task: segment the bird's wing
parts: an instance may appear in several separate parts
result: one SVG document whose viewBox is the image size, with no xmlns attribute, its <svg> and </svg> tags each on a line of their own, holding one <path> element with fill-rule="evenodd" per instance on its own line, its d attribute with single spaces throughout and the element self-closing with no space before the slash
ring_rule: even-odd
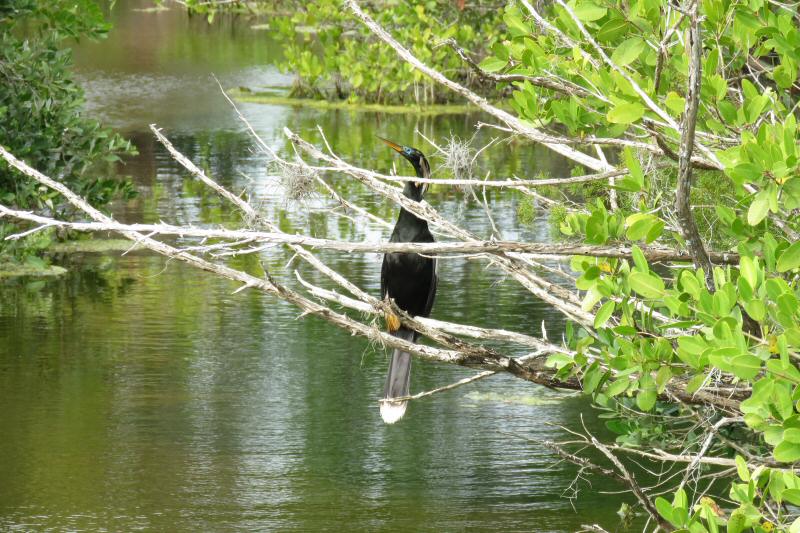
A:
<svg viewBox="0 0 800 533">
<path fill-rule="evenodd" d="M 438 263 L 437 259 L 433 259 L 433 266 L 431 283 L 429 289 L 428 295 L 425 307 L 425 311 L 423 316 L 429 316 L 433 306 L 437 288 L 438 280 Z"/>
<path fill-rule="evenodd" d="M 386 297 L 388 282 L 387 284 L 388 254 L 385 254 L 383 258 L 380 281 L 381 296 L 381 300 L 384 300 Z"/>
</svg>

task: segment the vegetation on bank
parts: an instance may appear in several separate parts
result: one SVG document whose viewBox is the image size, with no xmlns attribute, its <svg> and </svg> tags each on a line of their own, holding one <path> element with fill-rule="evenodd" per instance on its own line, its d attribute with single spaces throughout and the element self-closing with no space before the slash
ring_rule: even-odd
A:
<svg viewBox="0 0 800 533">
<path fill-rule="evenodd" d="M 134 149 L 129 142 L 82 114 L 84 94 L 75 82 L 71 70 L 71 50 L 63 45 L 67 40 L 80 38 L 101 39 L 109 29 L 97 4 L 93 0 L 39 2 L 31 0 L 11 0 L 0 5 L 0 144 L 41 171 L 57 177 L 96 206 L 102 206 L 116 197 L 131 197 L 135 192 L 128 181 L 97 177 L 93 169 L 117 161 L 120 155 L 134 153 Z M 60 196 L 16 175 L 4 164 L 0 164 L 0 203 L 10 207 L 58 213 L 68 209 Z M 24 262 L 33 267 L 43 263 L 35 254 L 49 246 L 51 239 L 45 235 L 36 235 L 17 241 L 3 241 L 4 237 L 15 229 L 9 224 L 0 221 L 0 252 L 7 261 Z"/>
<path fill-rule="evenodd" d="M 296 76 L 291 96 L 321 100 L 372 103 L 391 105 L 403 104 L 430 105 L 462 101 L 455 94 L 443 89 L 407 64 L 343 10 L 339 0 L 312 0 L 307 2 L 276 3 L 272 1 L 221 3 L 189 1 L 186 6 L 192 11 L 207 15 L 211 20 L 218 10 L 267 14 L 272 38 L 282 43 L 283 57 L 277 64 L 280 69 Z M 497 44 L 503 23 L 501 6 L 492 2 L 479 1 L 467 3 L 456 0 L 429 0 L 425 2 L 376 2 L 372 5 L 378 21 L 411 49 L 419 58 L 463 84 L 488 95 L 497 94 L 498 88 L 475 74 L 474 70 L 463 62 L 446 42 L 452 39 L 476 58 L 482 57 Z"/>
<path fill-rule="evenodd" d="M 463 104 L 453 103 L 419 106 L 413 103 L 409 104 L 390 104 L 368 103 L 340 100 L 315 99 L 282 95 L 271 92 L 252 90 L 245 88 L 238 88 L 226 92 L 233 98 L 241 102 L 315 109 L 394 114 L 431 115 L 456 114 L 462 114 L 477 110 L 475 107 Z"/>
</svg>

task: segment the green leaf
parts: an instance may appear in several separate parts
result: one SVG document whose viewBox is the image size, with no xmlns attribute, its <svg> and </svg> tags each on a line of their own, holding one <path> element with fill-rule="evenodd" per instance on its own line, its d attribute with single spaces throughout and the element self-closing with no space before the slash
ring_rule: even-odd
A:
<svg viewBox="0 0 800 533">
<path fill-rule="evenodd" d="M 608 227 L 606 219 L 606 213 L 602 210 L 595 210 L 587 220 L 586 225 L 586 239 L 589 244 L 605 244 L 608 238 Z"/>
<path fill-rule="evenodd" d="M 592 394 L 597 388 L 604 374 L 602 370 L 595 363 L 587 369 L 583 377 L 583 391 L 587 394 Z"/>
<path fill-rule="evenodd" d="M 671 523 L 673 519 L 673 507 L 667 500 L 662 497 L 658 497 L 655 501 L 655 505 L 658 512 L 664 519 Z"/>
<path fill-rule="evenodd" d="M 510 57 L 510 50 L 503 42 L 499 41 L 493 45 L 491 49 L 494 53 L 497 58 L 504 61 L 508 61 Z"/>
<path fill-rule="evenodd" d="M 761 371 L 762 365 L 762 361 L 757 357 L 750 354 L 744 354 L 732 358 L 730 363 L 732 372 L 741 379 L 749 380 L 755 377 Z"/>
<path fill-rule="evenodd" d="M 747 525 L 747 518 L 744 512 L 740 509 L 736 509 L 731 515 L 727 523 L 727 533 L 740 533 L 746 529 Z"/>
<path fill-rule="evenodd" d="M 612 315 L 614 311 L 615 305 L 615 301 L 608 301 L 601 306 L 596 315 L 594 321 L 594 325 L 595 329 L 604 327 L 607 322 Z"/>
<path fill-rule="evenodd" d="M 783 433 L 783 440 L 796 444 L 800 444 L 800 428 L 786 428 Z"/>
<path fill-rule="evenodd" d="M 762 322 L 766 317 L 766 307 L 762 300 L 754 299 L 745 303 L 745 310 L 749 316 L 758 322 Z"/>
<path fill-rule="evenodd" d="M 656 380 L 657 390 L 659 393 L 663 393 L 665 389 L 667 384 L 672 377 L 672 370 L 670 366 L 663 366 L 657 371 L 655 382 Z"/>
<path fill-rule="evenodd" d="M 637 192 L 644 187 L 644 175 L 639 160 L 634 153 L 629 147 L 625 147 L 623 153 L 625 165 L 629 171 L 629 177 L 633 179 L 639 186 L 632 192 Z"/>
<path fill-rule="evenodd" d="M 704 374 L 697 374 L 690 379 L 686 386 L 686 392 L 689 394 L 694 394 L 704 383 L 707 376 Z"/>
<path fill-rule="evenodd" d="M 638 246 L 634 245 L 631 250 L 632 256 L 636 269 L 641 272 L 646 273 L 650 271 L 648 263 L 642 251 Z"/>
<path fill-rule="evenodd" d="M 684 111 L 685 105 L 685 98 L 681 97 L 675 91 L 670 91 L 667 95 L 665 102 L 666 107 L 676 115 L 680 115 Z"/>
<path fill-rule="evenodd" d="M 507 65 L 507 61 L 503 61 L 503 60 L 497 57 L 493 56 L 487 56 L 478 66 L 483 70 L 487 72 L 496 72 L 501 70 Z"/>
<path fill-rule="evenodd" d="M 758 285 L 758 267 L 755 260 L 748 256 L 742 256 L 740 260 L 740 273 L 747 281 L 752 289 L 756 289 Z"/>
<path fill-rule="evenodd" d="M 664 294 L 665 287 L 662 279 L 656 275 L 635 271 L 630 274 L 628 280 L 632 289 L 640 295 L 646 298 L 661 298 Z"/>
<path fill-rule="evenodd" d="M 648 243 L 652 242 L 660 236 L 664 226 L 664 222 L 654 215 L 650 214 L 637 213 L 626 218 L 626 225 L 628 228 L 626 232 L 626 237 L 630 240 L 638 240 L 643 239 Z"/>
<path fill-rule="evenodd" d="M 622 179 L 618 179 L 615 184 L 613 188 L 626 192 L 639 192 L 643 189 L 640 183 L 630 177 L 623 177 Z"/>
<path fill-rule="evenodd" d="M 639 37 L 632 37 L 620 44 L 613 53 L 611 58 L 613 62 L 620 66 L 624 66 L 629 64 L 639 57 L 645 49 L 645 42 Z"/>
<path fill-rule="evenodd" d="M 591 2 L 584 1 L 576 5 L 573 9 L 577 18 L 583 22 L 590 22 L 601 19 L 605 16 L 607 11 L 606 8 L 599 6 Z"/>
<path fill-rule="evenodd" d="M 794 488 L 786 489 L 781 493 L 781 499 L 790 503 L 794 505 L 800 505 L 800 489 Z"/>
<path fill-rule="evenodd" d="M 736 468 L 737 466 L 737 472 L 741 480 L 745 482 L 750 482 L 750 474 L 749 469 L 746 462 L 744 458 L 739 455 L 735 457 Z"/>
<path fill-rule="evenodd" d="M 785 272 L 791 270 L 800 266 L 800 241 L 793 244 L 782 253 L 779 258 L 777 264 L 777 270 L 780 272 Z"/>
<path fill-rule="evenodd" d="M 756 194 L 755 198 L 751 204 L 747 216 L 748 224 L 754 226 L 760 223 L 766 216 L 769 210 L 769 195 L 767 190 L 763 190 Z"/>
<path fill-rule="evenodd" d="M 613 382 L 607 386 L 604 392 L 609 396 L 612 397 L 616 396 L 624 392 L 629 388 L 631 382 L 628 377 L 623 377 Z"/>
<path fill-rule="evenodd" d="M 601 41 L 606 42 L 612 41 L 625 32 L 628 28 L 628 22 L 624 19 L 620 18 L 616 18 L 610 20 L 601 26 L 596 35 L 596 38 Z"/>
<path fill-rule="evenodd" d="M 776 461 L 790 463 L 800 460 L 800 444 L 789 442 L 784 440 L 784 441 L 777 445 L 773 451 L 773 455 Z"/>
<path fill-rule="evenodd" d="M 530 34 L 530 29 L 528 25 L 522 21 L 522 19 L 515 13 L 507 12 L 503 18 L 504 21 L 508 27 L 509 31 L 513 37 L 517 37 Z"/>
<path fill-rule="evenodd" d="M 639 409 L 646 412 L 651 410 L 654 406 L 657 398 L 657 394 L 655 390 L 651 389 L 643 390 L 639 392 L 636 398 L 636 402 Z"/>
<path fill-rule="evenodd" d="M 618 124 L 630 124 L 640 119 L 644 113 L 644 107 L 638 103 L 622 103 L 617 105 L 608 112 L 607 118 L 610 122 Z"/>
</svg>

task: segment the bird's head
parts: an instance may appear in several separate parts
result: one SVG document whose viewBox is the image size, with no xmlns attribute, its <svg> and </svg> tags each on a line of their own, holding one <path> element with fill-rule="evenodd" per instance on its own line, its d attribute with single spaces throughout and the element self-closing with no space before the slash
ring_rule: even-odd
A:
<svg viewBox="0 0 800 533">
<path fill-rule="evenodd" d="M 400 154 L 411 163 L 415 170 L 418 177 L 425 179 L 430 178 L 430 167 L 428 162 L 424 155 L 418 149 L 411 147 L 403 146 L 383 138 L 379 138 L 391 148 Z M 428 183 L 418 182 L 412 182 L 411 184 L 413 194 L 412 198 L 417 201 L 421 200 L 423 195 L 427 188 Z"/>
</svg>

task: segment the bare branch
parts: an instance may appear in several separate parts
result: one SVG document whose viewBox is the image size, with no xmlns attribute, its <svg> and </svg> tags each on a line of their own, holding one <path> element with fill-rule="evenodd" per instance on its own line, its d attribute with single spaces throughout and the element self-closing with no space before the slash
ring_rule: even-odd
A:
<svg viewBox="0 0 800 533">
<path fill-rule="evenodd" d="M 634 478 L 622 463 L 606 446 L 601 443 L 592 435 L 591 440 L 592 445 L 610 460 L 621 474 L 626 483 L 653 520 L 665 531 L 670 531 L 673 529 L 668 522 L 661 517 L 653 503 L 642 490 Z"/>
<path fill-rule="evenodd" d="M 686 103 L 681 129 L 681 138 L 677 183 L 676 206 L 680 230 L 693 259 L 696 268 L 704 268 L 707 289 L 714 291 L 713 267 L 698 230 L 690 205 L 690 194 L 692 183 L 692 172 L 691 157 L 694 146 L 695 132 L 700 94 L 702 59 L 702 40 L 698 12 L 698 1 L 694 0 L 691 4 L 689 13 L 690 23 L 688 43 L 690 61 Z"/>
<path fill-rule="evenodd" d="M 392 253 L 403 252 L 429 255 L 452 254 L 535 254 L 543 258 L 581 256 L 605 258 L 632 259 L 632 249 L 627 246 L 601 246 L 561 243 L 533 243 L 514 241 L 490 241 L 476 240 L 423 243 L 401 242 L 354 242 L 317 238 L 299 234 L 289 234 L 279 231 L 233 230 L 222 228 L 200 228 L 189 226 L 176 226 L 163 223 L 157 224 L 124 224 L 113 221 L 105 222 L 68 222 L 41 216 L 0 205 L 0 215 L 37 223 L 46 227 L 62 227 L 81 232 L 125 231 L 146 232 L 156 235 L 170 235 L 184 237 L 223 239 L 271 244 L 300 245 L 318 249 L 325 249 L 346 252 L 375 253 Z M 690 261 L 689 255 L 684 251 L 653 247 L 645 247 L 641 250 L 649 262 Z M 711 256 L 717 264 L 738 264 L 739 256 L 733 252 L 716 252 Z M 7 236 L 7 240 L 14 240 L 28 233 Z"/>
<path fill-rule="evenodd" d="M 492 105 L 484 98 L 446 77 L 439 72 L 423 63 L 395 40 L 386 31 L 361 9 L 355 0 L 345 0 L 346 4 L 361 21 L 368 27 L 370 31 L 394 49 L 398 55 L 412 66 L 440 84 L 465 98 L 472 103 L 500 120 L 519 133 L 535 141 L 543 144 L 555 152 L 596 171 L 603 172 L 611 171 L 615 169 L 599 160 L 563 144 L 551 136 L 522 122 L 521 120 L 507 112 Z"/>
<path fill-rule="evenodd" d="M 563 80 L 555 80 L 551 78 L 539 76 L 532 76 L 517 74 L 502 74 L 490 73 L 482 69 L 452 37 L 440 42 L 449 46 L 454 50 L 461 60 L 467 64 L 481 79 L 493 81 L 497 83 L 504 83 L 528 81 L 533 85 L 544 88 L 567 95 L 574 95 L 582 97 L 590 97 L 594 95 L 579 85 Z"/>
</svg>

